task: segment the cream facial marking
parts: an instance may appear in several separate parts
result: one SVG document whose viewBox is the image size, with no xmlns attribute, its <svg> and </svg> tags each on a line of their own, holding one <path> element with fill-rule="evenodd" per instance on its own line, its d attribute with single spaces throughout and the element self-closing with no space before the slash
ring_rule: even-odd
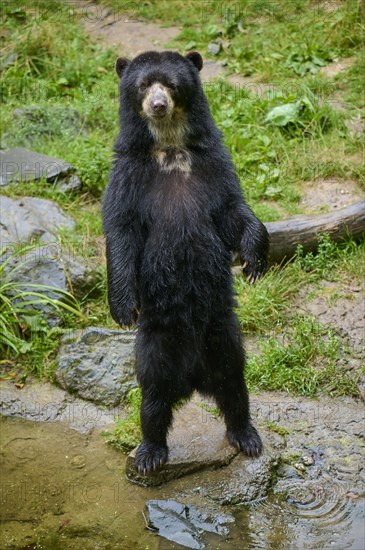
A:
<svg viewBox="0 0 365 550">
<path fill-rule="evenodd" d="M 160 83 L 156 82 L 148 88 L 145 97 L 142 104 L 143 111 L 148 118 L 161 117 L 169 116 L 173 111 L 174 107 L 174 103 L 171 97 L 170 90 Z"/>
<path fill-rule="evenodd" d="M 163 150 L 169 148 L 183 149 L 184 147 L 186 130 L 185 113 L 175 105 L 174 101 L 171 95 L 171 90 L 158 82 L 154 82 L 148 89 L 142 103 L 142 110 L 141 114 L 147 121 L 149 129 L 159 150 Z"/>
</svg>

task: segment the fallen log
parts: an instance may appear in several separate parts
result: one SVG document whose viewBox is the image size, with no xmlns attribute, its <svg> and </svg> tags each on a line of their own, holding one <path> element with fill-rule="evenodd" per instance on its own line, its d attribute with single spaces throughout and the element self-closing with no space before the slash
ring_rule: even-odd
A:
<svg viewBox="0 0 365 550">
<path fill-rule="evenodd" d="M 327 233 L 333 241 L 338 242 L 350 237 L 356 240 L 365 234 L 365 199 L 345 208 L 322 215 L 308 216 L 302 216 L 281 221 L 275 222 L 269 222 L 265 224 L 270 236 L 270 263 L 278 263 L 285 259 L 289 260 L 294 254 L 298 245 L 302 245 L 305 251 L 312 251 L 316 250 L 318 243 L 318 237 L 324 233 Z"/>
</svg>

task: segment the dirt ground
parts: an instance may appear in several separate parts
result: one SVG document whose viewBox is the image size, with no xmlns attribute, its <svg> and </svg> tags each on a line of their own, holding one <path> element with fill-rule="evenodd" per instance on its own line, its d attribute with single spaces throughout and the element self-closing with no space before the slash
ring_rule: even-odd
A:
<svg viewBox="0 0 365 550">
<path fill-rule="evenodd" d="M 362 199 L 363 195 L 355 181 L 337 178 L 320 178 L 312 182 L 307 182 L 301 189 L 302 198 L 300 204 L 308 214 L 314 214 L 326 211 L 331 211 L 346 207 Z"/>
</svg>

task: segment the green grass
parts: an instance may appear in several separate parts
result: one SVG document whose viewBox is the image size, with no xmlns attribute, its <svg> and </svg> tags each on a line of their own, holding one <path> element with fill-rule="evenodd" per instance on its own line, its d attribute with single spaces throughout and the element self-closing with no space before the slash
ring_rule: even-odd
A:
<svg viewBox="0 0 365 550">
<path fill-rule="evenodd" d="M 25 372 L 35 372 L 42 377 L 47 369 L 43 359 L 50 356 L 55 348 L 56 336 L 61 332 L 59 327 L 52 328 L 46 323 L 44 310 L 54 319 L 59 319 L 56 325 L 60 323 L 74 323 L 76 318 L 82 319 L 83 315 L 79 304 L 72 294 L 62 289 L 35 283 L 23 282 L 16 275 L 33 260 L 32 252 L 35 245 L 19 246 L 15 251 L 9 251 L 5 245 L 0 251 L 0 352 L 3 357 L 19 357 Z"/>
<path fill-rule="evenodd" d="M 252 391 L 285 391 L 289 393 L 310 396 L 320 393 L 327 393 L 331 395 L 348 395 L 359 396 L 358 386 L 361 376 L 360 370 L 355 375 L 339 367 L 337 361 L 341 351 L 341 342 L 332 329 L 323 326 L 312 317 L 297 315 L 290 319 L 290 323 L 285 323 L 282 327 L 282 332 L 276 337 L 270 336 L 260 342 L 260 353 L 249 360 L 247 368 L 247 379 L 249 387 Z"/>
<path fill-rule="evenodd" d="M 357 280 L 361 286 L 361 276 L 365 268 L 365 242 L 357 243 L 351 239 L 341 244 L 335 243 L 325 234 L 319 238 L 317 253 L 304 254 L 302 248 L 298 247 L 295 259 L 282 266 L 275 266 L 270 269 L 265 276 L 252 285 L 242 276 L 236 277 L 235 284 L 237 307 L 237 313 L 243 333 L 263 333 L 283 322 L 289 317 L 292 310 L 293 302 L 298 293 L 298 288 L 302 288 L 311 284 L 320 284 L 321 280 Z"/>
<path fill-rule="evenodd" d="M 323 280 L 338 281 L 361 286 L 365 265 L 365 242 L 357 243 L 351 240 L 339 245 L 330 240 L 328 235 L 320 237 L 317 253 L 304 254 L 299 246 L 295 259 L 281 268 L 274 267 L 256 285 L 251 285 L 241 276 L 236 278 L 235 283 L 237 298 L 237 313 L 243 331 L 247 333 L 256 333 L 259 337 L 257 344 L 259 351 L 249 359 L 247 370 L 248 383 L 252 391 L 273 390 L 284 390 L 292 394 L 307 395 L 315 395 L 323 392 L 332 395 L 348 395 L 359 396 L 358 385 L 364 370 L 360 369 L 355 372 L 348 371 L 342 364 L 341 358 L 351 356 L 351 350 L 341 341 L 334 329 L 321 325 L 314 317 L 294 314 L 298 303 L 298 289 L 311 287 L 320 289 Z M 332 301 L 336 300 L 341 294 L 332 295 Z"/>
<path fill-rule="evenodd" d="M 234 162 L 248 202 L 263 221 L 272 221 L 303 212 L 300 200 L 307 182 L 328 177 L 351 179 L 365 190 L 364 139 L 351 134 L 347 127 L 348 119 L 361 115 L 364 104 L 363 86 L 364 54 L 361 50 L 363 25 L 360 15 L 360 3 L 355 0 L 329 3 L 326 9 L 313 0 L 261 0 L 224 3 L 213 0 L 205 5 L 194 0 L 151 0 L 127 6 L 134 11 L 129 16 L 181 26 L 182 32 L 171 45 L 182 52 L 197 48 L 206 57 L 224 64 L 228 72 L 251 78 L 256 83 L 254 87 L 232 87 L 223 79 L 205 85 L 213 116 L 223 135 Z M 40 2 L 14 0 L 3 7 L 4 27 L 0 58 L 2 68 L 0 86 L 3 147 L 22 146 L 63 159 L 73 164 L 82 182 L 81 193 L 61 193 L 46 181 L 22 183 L 1 190 L 10 197 L 39 196 L 53 200 L 76 219 L 76 230 L 59 234 L 60 244 L 95 264 L 101 275 L 96 292 L 83 297 L 77 305 L 83 316 L 63 312 L 63 326 L 76 328 L 93 325 L 116 327 L 109 314 L 106 297 L 106 279 L 100 210 L 100 200 L 107 181 L 112 155 L 112 145 L 118 131 L 118 81 L 114 69 L 115 59 L 120 52 L 97 45 L 90 40 L 72 6 L 60 0 L 44 0 Z M 236 278 L 237 310 L 242 330 L 261 337 L 261 352 L 250 360 L 248 372 L 251 389 L 279 389 L 308 396 L 320 392 L 356 395 L 356 379 L 339 367 L 337 359 L 343 351 L 336 335 L 310 318 L 293 317 L 292 306 L 299 289 L 309 285 L 320 286 L 323 279 L 360 282 L 359 275 L 365 264 L 365 245 L 351 242 L 336 246 L 326 236 L 320 241 L 318 253 L 305 255 L 299 250 L 295 261 L 272 269 L 253 287 L 241 277 Z M 7 355 L 24 371 L 50 377 L 62 327 L 49 329 L 35 316 L 24 329 L 13 303 L 6 313 L 9 322 L 13 310 L 14 358 L 7 343 Z M 138 443 L 139 435 L 137 392 L 131 402 L 131 418 L 120 425 L 118 440 L 128 449 Z M 353 65 L 332 79 L 322 73 L 322 67 L 347 57 L 353 58 Z M 122 10 L 126 3 L 103 0 L 101 4 Z M 29 108 L 27 116 L 16 116 L 15 109 Z M 219 46 L 217 56 L 209 52 L 211 42 Z M 347 102 L 344 112 L 337 109 L 338 102 Z M 34 18 L 29 12 L 36 4 L 38 16 Z M 268 83 L 270 88 L 260 88 L 260 83 Z"/>
<path fill-rule="evenodd" d="M 117 449 L 126 452 L 130 451 L 140 443 L 142 439 L 141 425 L 140 420 L 140 409 L 142 400 L 140 388 L 137 388 L 130 391 L 128 395 L 128 415 L 126 419 L 117 419 L 112 431 L 104 433 L 106 440 Z"/>
</svg>

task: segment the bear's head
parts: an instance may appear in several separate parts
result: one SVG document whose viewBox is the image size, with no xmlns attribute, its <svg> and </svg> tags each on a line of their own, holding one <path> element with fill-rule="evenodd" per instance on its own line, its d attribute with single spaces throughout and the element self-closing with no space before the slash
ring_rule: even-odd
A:
<svg viewBox="0 0 365 550">
<path fill-rule="evenodd" d="M 204 64 L 199 52 L 190 52 L 185 57 L 176 52 L 162 52 L 150 51 L 142 54 L 130 61 L 124 58 L 119 58 L 116 63 L 116 71 L 121 80 L 121 111 L 127 113 L 131 110 L 140 117 L 146 121 L 153 134 L 159 129 L 179 123 L 182 119 L 184 114 L 191 109 L 191 105 L 201 90 L 199 72 Z"/>
</svg>

